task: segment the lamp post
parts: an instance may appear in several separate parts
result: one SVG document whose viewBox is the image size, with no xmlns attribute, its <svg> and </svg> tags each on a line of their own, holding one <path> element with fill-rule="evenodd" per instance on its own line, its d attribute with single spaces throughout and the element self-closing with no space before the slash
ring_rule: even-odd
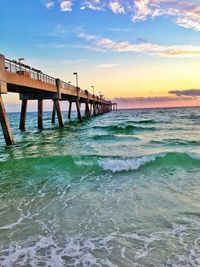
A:
<svg viewBox="0 0 200 267">
<path fill-rule="evenodd" d="M 21 68 L 22 61 L 26 60 L 23 58 L 19 58 L 18 60 L 20 67 L 20 74 L 22 74 L 22 66 Z"/>
<path fill-rule="evenodd" d="M 78 74 L 79 73 L 75 72 L 72 74 L 76 76 L 76 86 L 78 89 Z"/>
<path fill-rule="evenodd" d="M 93 96 L 94 94 L 94 86 L 91 86 L 91 87 L 93 90 Z"/>
<path fill-rule="evenodd" d="M 19 63 L 23 63 L 21 62 L 25 60 L 24 58 L 19 58 L 18 61 Z"/>
</svg>

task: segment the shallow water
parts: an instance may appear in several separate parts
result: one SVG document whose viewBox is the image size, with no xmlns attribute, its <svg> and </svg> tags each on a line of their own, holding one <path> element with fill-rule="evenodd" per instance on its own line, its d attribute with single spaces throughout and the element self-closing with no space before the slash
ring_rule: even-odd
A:
<svg viewBox="0 0 200 267">
<path fill-rule="evenodd" d="M 200 266 L 200 108 L 178 108 L 180 109 L 126 110 L 114 112 L 86 120 L 81 124 L 75 120 L 66 122 L 64 130 L 51 125 L 51 113 L 45 113 L 45 130 L 37 131 L 37 114 L 29 112 L 27 122 L 27 129 L 24 133 L 18 130 L 19 113 L 9 113 L 9 118 L 17 146 L 10 148 L 5 147 L 1 131 L 0 134 L 0 266 L 64 266 L 91 267 L 174 266 Z"/>
</svg>

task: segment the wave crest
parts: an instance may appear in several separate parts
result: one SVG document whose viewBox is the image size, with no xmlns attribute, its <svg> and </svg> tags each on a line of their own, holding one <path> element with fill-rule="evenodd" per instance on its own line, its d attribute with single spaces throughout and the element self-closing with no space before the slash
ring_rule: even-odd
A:
<svg viewBox="0 0 200 267">
<path fill-rule="evenodd" d="M 112 158 L 108 159 L 103 159 L 98 161 L 99 166 L 103 168 L 105 171 L 110 170 L 113 172 L 127 171 L 132 170 L 136 170 L 143 165 L 144 165 L 147 163 L 149 163 L 156 160 L 156 157 L 154 156 L 145 156 L 140 158 L 126 159 L 116 159 Z"/>
<path fill-rule="evenodd" d="M 199 167 L 200 155 L 191 153 L 190 153 L 189 153 L 167 152 L 169 153 L 162 153 L 153 155 L 149 155 L 136 158 L 106 158 L 98 160 L 98 165 L 106 171 L 118 172 L 125 171 L 132 171 L 137 170 L 142 167 L 147 165 L 150 166 L 158 167 L 163 166 L 180 166 L 184 167 L 188 165 L 194 165 L 198 167 Z"/>
</svg>

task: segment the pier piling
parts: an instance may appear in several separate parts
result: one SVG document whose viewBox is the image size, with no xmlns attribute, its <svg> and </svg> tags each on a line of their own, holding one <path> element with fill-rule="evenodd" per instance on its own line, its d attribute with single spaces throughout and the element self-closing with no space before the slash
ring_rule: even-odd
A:
<svg viewBox="0 0 200 267">
<path fill-rule="evenodd" d="M 68 115 L 68 119 L 71 119 L 71 113 L 72 105 L 72 101 L 69 101 L 69 106 Z"/>
<path fill-rule="evenodd" d="M 76 105 L 78 118 L 81 123 L 83 121 L 82 118 L 80 107 L 80 101 L 76 101 Z"/>
<path fill-rule="evenodd" d="M 60 103 L 58 99 L 55 99 L 54 101 L 54 105 L 56 110 L 59 123 L 59 127 L 63 128 L 64 126 L 64 124 L 61 110 L 60 105 Z"/>
<path fill-rule="evenodd" d="M 39 130 L 43 129 L 43 101 L 44 100 L 40 99 L 38 101 L 38 129 L 41 129 Z"/>
<path fill-rule="evenodd" d="M 0 121 L 3 133 L 6 143 L 6 145 L 14 145 L 14 140 L 12 135 L 10 126 L 8 120 L 5 109 L 3 101 L 1 94 L 0 95 Z"/>
<path fill-rule="evenodd" d="M 26 100 L 22 100 L 21 107 L 20 122 L 19 129 L 21 130 L 25 130 L 26 119 L 27 109 L 27 104 L 28 100 L 24 99 Z"/>
<path fill-rule="evenodd" d="M 56 111 L 55 106 L 53 101 L 53 107 L 52 114 L 52 118 L 51 123 L 54 124 L 55 124 Z"/>
</svg>

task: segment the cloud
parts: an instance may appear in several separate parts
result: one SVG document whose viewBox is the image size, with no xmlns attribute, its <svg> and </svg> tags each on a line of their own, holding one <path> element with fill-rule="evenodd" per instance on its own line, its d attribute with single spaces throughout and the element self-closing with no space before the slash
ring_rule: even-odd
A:
<svg viewBox="0 0 200 267">
<path fill-rule="evenodd" d="M 122 103 L 126 104 L 127 103 L 148 103 L 154 103 L 169 102 L 186 101 L 191 101 L 195 99 L 193 97 L 177 96 L 156 96 L 154 97 L 126 97 L 128 98 L 121 97 L 117 97 L 113 99 L 113 102 Z"/>
<path fill-rule="evenodd" d="M 173 94 L 177 96 L 192 96 L 194 98 L 200 96 L 200 89 L 190 89 L 186 90 L 175 90 L 169 91 L 169 94 Z"/>
<path fill-rule="evenodd" d="M 72 4 L 73 6 L 72 1 L 61 1 L 60 6 L 61 10 L 64 12 L 68 12 L 72 11 Z"/>
<path fill-rule="evenodd" d="M 148 17 L 155 18 L 153 17 L 163 16 L 167 16 L 175 18 L 175 20 L 178 25 L 183 27 L 192 29 L 196 31 L 200 31 L 200 11 L 199 0 L 182 1 L 172 0 L 135 0 L 135 4 L 136 10 L 135 14 L 133 16 L 133 20 L 134 22 L 142 20 L 146 20 Z"/>
<path fill-rule="evenodd" d="M 108 52 L 104 49 L 103 49 L 96 47 L 88 45 L 77 44 L 73 44 L 57 43 L 39 43 L 41 44 L 37 44 L 36 46 L 41 48 L 45 48 L 60 49 L 72 48 L 77 49 L 85 49 L 91 51 L 97 52 L 101 52 L 103 53 Z"/>
<path fill-rule="evenodd" d="M 90 9 L 98 11 L 100 11 L 104 10 L 105 5 L 105 1 L 99 0 L 84 0 L 86 1 L 82 1 L 80 9 L 81 8 L 83 10 L 87 8 Z"/>
<path fill-rule="evenodd" d="M 116 14 L 128 14 L 132 19 L 134 23 L 161 16 L 166 16 L 172 18 L 179 26 L 183 27 L 197 31 L 200 31 L 200 9 L 199 0 L 191 0 L 189 1 L 183 0 L 182 1 L 176 0 L 122 0 L 81 0 L 79 5 L 81 10 L 87 9 L 91 9 L 97 11 L 104 11 L 109 10 Z M 62 11 L 72 11 L 72 1 L 54 0 L 43 0 L 47 8 L 52 8 L 56 3 L 60 3 L 60 7 Z"/>
<path fill-rule="evenodd" d="M 111 1 L 109 5 L 110 5 L 110 9 L 111 9 L 113 13 L 120 13 L 118 14 L 122 13 L 121 14 L 125 13 L 124 7 L 117 1 Z"/>
<path fill-rule="evenodd" d="M 44 48 L 48 48 L 59 49 L 63 48 L 62 49 L 67 47 L 68 46 L 62 43 L 45 43 L 43 44 L 37 44 L 37 47 Z"/>
<path fill-rule="evenodd" d="M 127 41 L 119 42 L 121 41 L 114 41 L 110 39 L 95 35 L 91 35 L 84 33 L 80 33 L 79 32 L 78 37 L 83 39 L 90 43 L 97 48 L 103 49 L 108 51 L 112 51 L 121 53 L 124 52 L 145 53 L 151 55 L 155 55 L 169 57 L 187 57 L 200 56 L 200 46 L 182 45 L 172 45 L 168 46 L 164 45 L 160 45 L 151 43 L 143 42 L 145 43 L 131 43 Z"/>
<path fill-rule="evenodd" d="M 65 37 L 70 33 L 71 33 L 72 30 L 68 28 L 63 26 L 64 25 L 57 24 L 59 25 L 56 25 L 53 29 L 52 27 L 51 32 L 46 33 L 48 34 L 48 36 L 60 37 L 64 38 Z"/>
<path fill-rule="evenodd" d="M 54 2 L 52 1 L 49 1 L 45 2 L 45 5 L 47 9 L 51 9 L 54 5 Z"/>
<path fill-rule="evenodd" d="M 104 68 L 111 68 L 115 67 L 120 66 L 120 64 L 112 63 L 103 63 L 105 64 L 101 64 L 97 65 L 97 67 Z"/>
<path fill-rule="evenodd" d="M 70 45 L 66 46 L 66 47 L 70 48 L 85 49 L 91 51 L 97 52 L 101 52 L 103 53 L 107 52 L 105 49 L 92 46 L 93 45 L 85 45 L 77 44 L 79 45 L 75 44 Z"/>
</svg>

